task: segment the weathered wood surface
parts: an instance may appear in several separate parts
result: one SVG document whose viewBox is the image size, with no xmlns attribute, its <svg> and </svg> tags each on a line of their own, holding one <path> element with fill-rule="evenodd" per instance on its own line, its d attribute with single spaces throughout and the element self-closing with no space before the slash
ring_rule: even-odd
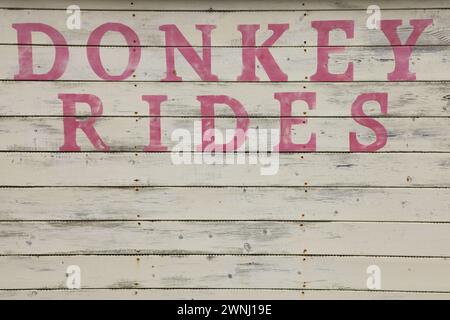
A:
<svg viewBox="0 0 450 320">
<path fill-rule="evenodd" d="M 377 120 L 386 128 L 387 143 L 381 151 L 393 151 L 450 152 L 450 118 L 386 118 Z M 0 118 L 0 132 L 2 136 L 0 143 L 0 151 L 57 151 L 64 143 L 64 119 L 59 117 L 47 118 Z M 306 125 L 298 125 L 293 127 L 290 134 L 294 143 L 307 143 L 310 139 L 312 134 L 316 134 L 316 150 L 325 152 L 350 151 L 349 132 L 356 132 L 360 143 L 368 145 L 377 140 L 375 132 L 356 123 L 362 118 L 315 118 L 308 119 Z M 142 151 L 149 143 L 149 118 L 129 117 L 127 118 L 96 118 L 95 129 L 112 151 Z M 181 138 L 173 135 L 178 130 L 184 130 L 190 133 L 191 139 L 185 143 L 189 150 L 196 152 L 201 140 L 201 120 L 196 118 L 186 118 L 161 118 L 162 144 L 171 150 L 180 145 Z M 254 118 L 249 118 L 249 129 L 259 130 L 264 129 L 269 131 L 261 132 L 268 142 L 252 147 L 247 139 L 247 145 L 241 147 L 240 151 L 273 151 L 280 142 L 280 119 Z M 231 136 L 227 141 L 224 130 L 234 130 L 237 120 L 228 118 L 226 119 L 215 119 L 215 124 L 223 136 L 223 140 L 216 141 L 230 142 Z M 85 134 L 78 130 L 78 143 L 84 151 L 96 150 Z M 297 151 L 295 147 L 285 151 Z M 194 139 L 195 130 L 199 136 Z M 193 129 L 196 122 L 197 130 Z"/>
<path fill-rule="evenodd" d="M 349 62 L 353 62 L 354 68 L 353 81 L 386 81 L 389 73 L 393 71 L 395 66 L 393 50 L 389 45 L 378 47 L 348 47 L 343 53 L 330 54 L 329 65 L 329 72 L 334 73 L 343 73 L 347 68 Z M 450 46 L 415 47 L 410 60 L 411 72 L 416 73 L 417 81 L 443 81 L 450 80 L 448 69 L 448 61 L 450 61 Z M 283 72 L 287 74 L 289 81 L 300 81 L 309 82 L 317 67 L 317 48 L 278 47 L 269 49 Z M 166 58 L 165 47 L 142 47 L 141 51 L 142 57 L 139 65 L 132 76 L 124 81 L 160 81 L 166 77 Z M 220 81 L 235 81 L 242 72 L 242 48 L 217 47 L 212 49 L 212 72 L 217 75 Z M 69 59 L 66 70 L 59 80 L 73 80 L 82 81 L 101 80 L 89 66 L 85 47 L 69 47 Z M 121 75 L 128 62 L 129 47 L 101 47 L 100 51 L 104 68 L 112 75 Z M 18 71 L 18 48 L 14 45 L 0 46 L 0 80 L 13 80 Z M 55 48 L 49 46 L 32 46 L 35 72 L 47 73 L 53 65 Z M 176 74 L 186 81 L 202 81 L 181 54 L 175 54 L 175 61 Z M 261 81 L 271 81 L 261 66 L 255 72 Z"/>
<path fill-rule="evenodd" d="M 157 0 L 138 0 L 128 1 L 106 0 L 96 1 L 86 0 L 78 0 L 77 3 L 81 8 L 88 9 L 115 10 L 186 10 L 190 11 L 195 10 L 246 10 L 250 11 L 259 10 L 330 10 L 365 9 L 374 3 L 370 0 L 307 0 L 303 1 L 281 0 L 276 2 L 256 0 L 248 0 L 244 1 L 240 0 L 215 1 L 207 0 L 192 0 L 188 2 L 180 0 L 171 1 Z M 57 9 L 65 9 L 74 3 L 69 0 L 60 0 L 56 1 L 50 0 L 1 0 L 0 7 L 5 8 L 29 8 L 42 9 L 46 8 Z M 378 0 L 377 4 L 382 8 L 408 9 L 412 8 L 450 8 L 450 5 L 447 0 L 438 0 L 416 1 L 412 2 L 408 0 Z"/>
<path fill-rule="evenodd" d="M 450 154 L 446 153 L 319 153 L 307 154 L 280 154 L 279 158 L 280 166 L 277 175 L 261 175 L 260 165 L 243 164 L 215 165 L 202 165 L 188 164 L 173 165 L 169 153 L 42 153 L 6 152 L 0 154 L 0 185 L 5 186 L 376 186 L 415 187 L 450 187 Z"/>
<path fill-rule="evenodd" d="M 274 188 L 267 187 L 261 188 L 229 188 L 170 188 L 166 187 L 136 188 L 0 188 L 0 221 L 35 220 L 172 220 L 253 220 L 346 221 L 385 221 L 450 222 L 450 199 L 448 189 L 422 188 Z"/>
<path fill-rule="evenodd" d="M 32 0 L 0 0 L 0 223 L 0 299 L 106 298 L 145 299 L 250 299 L 449 299 L 450 217 L 449 82 L 450 2 L 445 0 L 415 1 L 378 1 L 383 19 L 401 19 L 405 24 L 398 29 L 403 42 L 410 33 L 409 19 L 434 19 L 418 40 L 410 59 L 411 71 L 416 73 L 418 82 L 388 82 L 387 74 L 395 69 L 394 53 L 382 31 L 366 29 L 368 0 L 270 1 L 143 1 L 76 1 L 82 10 L 82 30 L 68 30 L 65 25 L 70 1 Z M 303 102 L 294 103 L 293 116 L 308 116 L 308 125 L 293 129 L 294 142 L 305 142 L 312 131 L 318 132 L 317 153 L 281 154 L 279 174 L 262 177 L 260 165 L 173 165 L 169 153 L 143 153 L 142 148 L 149 143 L 148 106 L 140 96 L 158 94 L 170 96 L 160 109 L 164 143 L 171 147 L 170 134 L 174 128 L 191 128 L 201 115 L 196 95 L 228 95 L 241 101 L 250 116 L 250 127 L 279 128 L 280 107 L 274 92 L 317 92 L 317 109 L 308 111 Z M 13 81 L 18 71 L 17 35 L 12 23 L 42 22 L 57 28 L 71 45 L 68 69 L 58 81 Z M 122 82 L 105 82 L 92 71 L 86 58 L 86 42 L 91 31 L 104 22 L 122 22 L 135 29 L 141 41 L 142 59 L 134 75 Z M 56 153 L 63 142 L 62 104 L 58 93 L 85 93 L 97 95 L 103 102 L 104 112 L 94 125 L 114 153 L 94 152 L 83 133 L 77 136 L 84 153 Z M 216 83 L 204 82 L 176 50 L 176 72 L 186 83 L 160 83 L 166 75 L 165 37 L 158 25 L 175 23 L 200 55 L 201 35 L 194 24 L 217 24 L 212 34 L 212 71 L 220 77 Z M 256 66 L 260 83 L 237 83 L 242 70 L 242 39 L 237 24 L 262 24 L 257 36 L 257 45 L 270 36 L 267 23 L 290 23 L 290 29 L 269 49 L 290 81 L 272 84 L 261 64 Z M 343 53 L 330 55 L 330 72 L 342 73 L 351 61 L 354 65 L 354 82 L 328 83 L 309 82 L 317 67 L 317 31 L 310 27 L 313 20 L 355 20 L 355 38 L 347 40 L 343 31 L 331 32 L 330 46 L 347 45 Z M 358 95 L 369 92 L 386 92 L 389 96 L 388 114 L 382 115 L 378 103 L 367 103 L 363 110 L 385 126 L 388 132 L 388 143 L 379 153 L 348 153 L 348 132 L 356 131 L 360 140 L 370 144 L 374 138 L 372 131 L 359 125 L 351 117 L 351 105 Z M 128 49 L 121 35 L 109 32 L 101 44 L 101 59 L 110 74 L 121 74 L 128 60 Z M 45 35 L 33 34 L 34 71 L 44 73 L 53 65 L 54 49 Z M 82 290 L 65 290 L 67 265 L 80 265 Z M 382 291 L 370 291 L 366 285 L 368 265 L 380 266 Z M 224 129 L 235 127 L 229 107 L 216 107 L 216 124 Z M 89 116 L 89 109 L 79 104 L 78 116 Z"/>
<path fill-rule="evenodd" d="M 4 257 L 0 258 L 0 272 L 10 275 L 0 279 L 0 289 L 66 289 L 66 268 L 71 265 L 78 265 L 82 271 L 82 289 L 105 288 L 217 288 L 254 288 L 343 290 L 347 289 L 366 290 L 367 268 L 371 265 L 377 265 L 382 269 L 383 290 L 406 291 L 448 291 L 450 280 L 448 276 L 450 260 L 442 258 L 431 259 L 415 258 L 351 257 L 334 257 L 250 256 L 129 256 L 48 256 Z M 103 268 L 106 264 L 115 268 Z"/>
<path fill-rule="evenodd" d="M 375 92 L 384 92 L 388 94 L 388 114 L 382 114 L 378 103 L 368 102 L 363 106 L 367 116 L 400 117 L 450 117 L 450 88 L 447 82 L 404 82 L 315 83 L 185 83 L 181 85 L 177 83 L 111 82 L 106 83 L 96 82 L 20 82 L 8 81 L 0 83 L 0 116 L 59 116 L 63 114 L 62 102 L 58 97 L 58 93 L 72 93 L 91 94 L 99 97 L 103 104 L 103 116 L 149 116 L 148 103 L 141 100 L 143 95 L 159 94 L 168 96 L 168 100 L 161 104 L 161 116 L 184 116 L 201 117 L 200 104 L 196 96 L 209 95 L 227 95 L 241 102 L 250 117 L 280 117 L 280 103 L 274 99 L 274 92 L 316 92 L 316 108 L 309 111 L 304 102 L 294 102 L 291 116 L 324 117 L 351 117 L 351 107 L 356 98 L 362 93 Z M 215 109 L 216 117 L 235 116 L 230 108 L 217 105 Z M 80 103 L 77 107 L 77 116 L 90 115 L 90 109 Z M 118 91 L 121 95 L 113 94 Z"/>
<path fill-rule="evenodd" d="M 0 254 L 164 254 L 278 254 L 363 255 L 412 256 L 423 256 L 450 257 L 450 223 L 391 223 L 349 222 L 280 222 L 270 221 L 248 222 L 185 222 L 149 221 L 115 222 L 1 222 L 2 238 L 0 245 Z"/>
<path fill-rule="evenodd" d="M 18 43 L 16 30 L 11 25 L 15 23 L 28 23 L 38 21 L 43 21 L 55 28 L 63 35 L 68 45 L 85 45 L 92 31 L 102 24 L 109 23 L 121 23 L 130 27 L 137 33 L 141 46 L 165 46 L 165 33 L 159 30 L 160 26 L 175 23 L 192 46 L 202 46 L 202 35 L 200 31 L 195 29 L 195 25 L 209 24 L 218 26 L 212 31 L 211 46 L 242 46 L 242 35 L 237 28 L 239 24 L 257 24 L 261 26 L 257 33 L 256 44 L 260 45 L 273 33 L 267 29 L 269 24 L 289 24 L 289 29 L 276 41 L 275 46 L 317 46 L 317 30 L 311 27 L 312 21 L 333 20 L 354 20 L 354 38 L 347 39 L 344 32 L 338 30 L 330 33 L 330 45 L 360 46 L 365 45 L 391 45 L 382 30 L 372 30 L 367 28 L 366 23 L 369 16 L 365 9 L 357 11 L 319 11 L 243 12 L 203 12 L 199 11 L 181 12 L 168 12 L 163 15 L 159 12 L 88 11 L 81 13 L 82 28 L 73 30 L 67 29 L 66 22 L 69 15 L 64 11 L 52 10 L 0 10 L 0 14 L 3 18 L 0 22 L 0 43 L 5 44 Z M 403 25 L 397 29 L 401 40 L 406 41 L 411 33 L 410 19 L 433 19 L 433 25 L 428 27 L 417 41 L 417 45 L 450 45 L 450 30 L 446 24 L 450 17 L 450 10 L 435 9 L 391 10 L 384 8 L 382 12 L 382 19 L 389 20 L 398 19 L 403 21 Z M 110 32 L 102 40 L 101 46 L 123 46 L 127 44 L 122 35 L 117 32 Z M 44 34 L 37 32 L 33 36 L 33 44 L 52 44 L 51 40 Z"/>
<path fill-rule="evenodd" d="M 255 290 L 243 289 L 218 289 L 214 290 L 208 289 L 193 289 L 188 289 L 113 289 L 49 290 L 0 290 L 0 299 L 33 299 L 38 300 L 43 299 L 48 300 L 71 299 L 76 300 L 93 299 L 132 300 L 159 300 L 163 299 L 182 300 L 247 300 L 251 297 L 256 300 L 315 300 L 319 299 L 344 300 L 365 300 L 369 299 L 374 300 L 390 299 L 399 300 L 415 300 L 419 299 L 424 300 L 448 300 L 450 297 L 450 293 L 443 293 L 433 292 L 429 293 L 411 292 L 400 292 L 345 290 L 287 290 L 259 289 Z"/>
</svg>

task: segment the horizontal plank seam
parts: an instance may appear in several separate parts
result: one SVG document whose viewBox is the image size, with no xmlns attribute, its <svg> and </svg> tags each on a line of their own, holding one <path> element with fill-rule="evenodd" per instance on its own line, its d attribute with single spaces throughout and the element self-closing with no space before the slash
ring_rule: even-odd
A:
<svg viewBox="0 0 450 320">
<path fill-rule="evenodd" d="M 97 9 L 83 8 L 82 11 L 97 12 L 155 12 L 159 13 L 163 12 L 168 13 L 173 12 L 178 13 L 180 12 L 193 13 L 197 12 L 202 13 L 226 13 L 253 12 L 257 13 L 262 12 L 300 12 L 304 13 L 313 12 L 351 12 L 360 11 L 366 13 L 367 8 L 315 8 L 301 9 L 297 7 L 294 7 L 290 9 L 220 9 L 155 9 L 134 9 L 132 5 L 125 9 L 110 9 L 112 8 Z M 448 7 L 433 7 L 429 8 L 409 7 L 395 7 L 382 10 L 384 11 L 420 11 L 443 10 L 449 10 L 450 6 Z M 66 8 L 44 8 L 22 7 L 0 7 L 0 10 L 19 11 L 29 10 L 32 11 L 66 11 Z"/>
<path fill-rule="evenodd" d="M 329 289 L 325 288 L 321 289 L 317 288 L 272 288 L 268 287 L 254 288 L 227 287 L 223 288 L 211 287 L 122 287 L 118 288 L 96 287 L 90 287 L 76 290 L 75 289 L 55 288 L 23 288 L 19 289 L 13 288 L 5 288 L 0 290 L 5 292 L 12 291 L 59 291 L 74 292 L 82 290 L 90 291 L 95 290 L 109 290 L 113 291 L 122 290 L 163 290 L 168 291 L 181 290 L 204 291 L 210 290 L 233 291 L 292 291 L 305 292 L 309 291 L 314 292 L 314 291 L 345 292 L 362 292 L 395 293 L 409 293 L 432 294 L 448 294 L 450 291 L 418 290 L 373 290 L 365 289 L 339 288 Z"/>
<path fill-rule="evenodd" d="M 331 185 L 314 185 L 306 186 L 284 185 L 243 185 L 198 185 L 135 185 L 132 184 L 128 185 L 116 185 L 118 186 L 110 185 L 106 186 L 98 185 L 24 185 L 0 185 L 0 189 L 25 189 L 48 188 L 101 188 L 106 189 L 110 188 L 121 189 L 135 188 L 133 189 L 156 188 L 194 188 L 198 189 L 203 188 L 208 188 L 212 189 L 219 188 L 250 188 L 261 189 L 265 188 L 294 189 L 302 189 L 302 190 L 311 188 L 330 189 L 450 189 L 450 186 L 429 186 L 425 185 L 407 186 L 399 185 L 401 186 L 390 186 L 350 185 L 343 185 L 339 186 Z"/>
<path fill-rule="evenodd" d="M 389 45 L 377 44 L 373 45 L 367 44 L 356 45 L 352 44 L 332 45 L 323 46 L 315 45 L 284 45 L 262 46 L 251 46 L 221 45 L 207 46 L 193 45 L 187 46 L 179 45 L 181 46 L 161 45 L 93 45 L 79 44 L 75 43 L 65 44 L 32 43 L 16 43 L 0 43 L 0 46 L 20 46 L 43 47 L 80 47 L 111 48 L 183 48 L 234 48 L 238 49 L 247 48 L 300 48 L 298 49 L 307 48 L 382 48 L 389 48 L 396 47 L 411 48 L 422 47 L 426 48 L 431 47 L 450 47 L 450 44 L 426 44 L 404 45 Z"/>
<path fill-rule="evenodd" d="M 163 83 L 181 84 L 185 83 L 202 84 L 209 84 L 213 85 L 224 84 L 277 84 L 281 85 L 290 84 L 309 84 L 313 85 L 318 84 L 348 84 L 353 85 L 356 83 L 365 83 L 372 84 L 381 83 L 385 84 L 402 83 L 435 83 L 446 84 L 450 82 L 450 80 L 440 79 L 442 80 L 422 80 L 408 81 L 400 80 L 396 81 L 376 80 L 339 81 L 311 81 L 307 80 L 283 81 L 271 81 L 267 80 L 257 81 L 244 81 L 232 80 L 210 81 L 194 80 L 172 81 L 150 80 L 119 80 L 121 81 L 113 80 L 82 80 L 84 79 L 56 80 L 23 80 L 25 79 L 17 80 L 4 78 L 0 78 L 0 82 L 11 83 L 43 82 L 44 83 L 140 83 L 144 84 L 149 83 Z"/>
<path fill-rule="evenodd" d="M 428 151 L 363 151 L 359 152 L 351 151 L 285 151 L 281 152 L 267 151 L 248 151 L 242 152 L 238 151 L 220 152 L 215 152 L 219 154 L 224 153 L 244 153 L 248 154 L 269 153 L 279 153 L 282 155 L 309 155 L 320 154 L 324 155 L 329 154 L 367 155 L 380 154 L 450 154 L 450 151 L 437 151 L 432 150 Z M 94 153 L 99 154 L 127 154 L 131 156 L 135 155 L 136 156 L 140 154 L 150 155 L 159 154 L 157 155 L 169 154 L 174 152 L 170 150 L 164 151 L 153 151 L 131 150 L 118 150 L 104 151 L 94 150 L 72 151 L 42 150 L 28 150 L 24 151 L 20 150 L 0 150 L 0 153 L 6 153 L 15 154 L 19 153 L 24 154 L 38 154 L 55 155 L 86 154 Z M 176 151 L 176 153 L 182 153 L 203 154 L 207 152 L 195 151 Z"/>
<path fill-rule="evenodd" d="M 346 81 L 302 81 L 304 80 L 296 81 L 272 81 L 268 80 L 250 81 L 231 80 L 227 81 L 212 81 L 192 80 L 172 81 L 150 80 L 152 81 L 144 80 L 126 80 L 128 81 L 120 80 L 66 80 L 62 79 L 54 80 L 24 80 L 4 79 L 0 79 L 0 84 L 4 83 L 9 84 L 15 84 L 23 82 L 28 83 L 36 82 L 37 83 L 77 83 L 81 82 L 86 83 L 103 83 L 108 84 L 113 83 L 118 84 L 122 83 L 133 84 L 138 84 L 155 83 L 163 86 L 176 84 L 189 83 L 199 84 L 203 86 L 217 86 L 223 84 L 241 85 L 242 84 L 256 86 L 260 85 L 265 86 L 272 84 L 280 86 L 290 83 L 301 83 L 305 85 L 310 84 L 310 85 L 333 84 L 345 86 L 346 85 L 351 86 L 356 83 L 369 84 L 393 84 L 391 83 L 400 84 L 412 84 L 416 83 L 437 84 L 446 84 L 450 83 L 450 80 L 412 80 L 414 81 L 406 80 L 397 81 L 377 80 L 368 80 Z"/>
<path fill-rule="evenodd" d="M 101 257 L 105 256 L 112 257 L 142 257 L 146 256 L 163 257 L 185 257 L 189 256 L 204 257 L 254 257 L 252 256 L 261 257 L 277 257 L 322 258 L 332 257 L 343 258 L 387 258 L 410 259 L 430 259 L 445 260 L 450 259 L 450 256 L 437 255 L 433 256 L 401 255 L 391 255 L 345 254 L 306 254 L 298 253 L 300 254 L 272 253 L 250 253 L 246 254 L 226 253 L 197 253 L 193 252 L 189 253 L 141 253 L 136 252 L 134 253 L 92 253 L 87 252 L 83 253 L 42 253 L 38 254 L 28 253 L 18 253 L 0 254 L 0 258 L 5 257 L 91 257 L 89 256 Z"/>
<path fill-rule="evenodd" d="M 121 115 L 104 115 L 100 116 L 90 115 L 78 115 L 74 116 L 56 115 L 4 115 L 0 113 L 0 120 L 13 118 L 14 119 L 26 119 L 30 118 L 35 119 L 48 119 L 83 118 L 114 119 L 118 118 L 135 119 L 140 119 L 159 118 L 163 119 L 167 118 L 182 119 L 245 119 L 289 119 L 301 117 L 301 118 L 314 119 L 365 119 L 369 118 L 382 119 L 406 119 L 410 120 L 423 119 L 450 119 L 450 116 L 426 116 L 412 115 L 408 116 L 386 115 L 382 115 L 350 116 L 334 116 L 330 115 L 326 116 L 295 115 L 287 116 L 252 116 L 254 115 L 244 116 L 218 115 L 213 117 L 206 117 L 190 115 L 179 115 L 181 116 L 171 115 L 154 116 L 148 115 L 131 115 L 127 116 Z"/>
<path fill-rule="evenodd" d="M 90 224 L 94 223 L 123 222 L 169 222 L 174 223 L 179 222 L 202 223 L 209 223 L 213 222 L 218 223 L 230 223 L 253 222 L 263 222 L 286 223 L 303 223 L 307 224 L 312 223 L 367 223 L 384 224 L 382 223 L 391 224 L 450 224 L 450 221 L 428 221 L 420 220 L 416 221 L 412 220 L 404 220 L 406 221 L 398 220 L 329 220 L 323 219 L 319 220 L 273 219 L 216 219 L 82 219 L 78 220 L 74 219 L 28 219 L 30 220 L 22 219 L 0 219 L 0 224 L 5 223 L 68 223 L 66 224 L 74 223 L 78 224 L 81 223 Z"/>
<path fill-rule="evenodd" d="M 418 151 L 392 151 L 379 152 L 377 151 L 373 152 L 365 151 L 363 152 L 329 151 L 291 152 L 267 151 L 262 150 L 253 152 L 245 151 L 233 151 L 223 152 L 221 151 L 209 153 L 208 154 L 281 154 L 279 155 L 287 154 L 306 154 L 310 155 L 315 154 L 371 154 L 434 154 L 450 154 L 450 151 L 436 151 L 432 150 Z M 5 153 L 34 153 L 77 154 L 118 154 L 125 153 L 148 154 L 156 153 L 161 154 L 170 154 L 174 151 L 169 150 L 160 152 L 137 150 L 131 147 L 126 149 L 121 147 L 119 150 L 103 151 L 92 150 L 78 151 L 59 151 L 55 149 L 29 150 L 20 150 L 0 149 L 0 154 Z M 175 151 L 176 154 L 195 154 L 200 153 L 195 151 Z M 227 164 L 223 165 L 227 167 Z M 207 152 L 202 153 L 207 154 Z"/>
</svg>

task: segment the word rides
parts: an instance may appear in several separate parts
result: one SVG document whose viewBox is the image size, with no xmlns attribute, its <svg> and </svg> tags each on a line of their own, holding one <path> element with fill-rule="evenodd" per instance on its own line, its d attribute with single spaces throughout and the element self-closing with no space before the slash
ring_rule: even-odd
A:
<svg viewBox="0 0 450 320">
<path fill-rule="evenodd" d="M 196 97 L 200 104 L 201 120 L 201 143 L 196 151 L 223 152 L 239 150 L 245 139 L 251 120 L 245 108 L 238 100 L 226 95 L 202 95 Z M 111 149 L 95 129 L 95 123 L 103 114 L 103 103 L 97 96 L 90 94 L 79 94 L 67 93 L 58 95 L 63 104 L 64 144 L 60 147 L 60 151 L 80 151 L 81 147 L 77 143 L 77 129 L 81 129 L 96 149 L 102 151 L 107 151 Z M 292 130 L 294 126 L 306 126 L 308 121 L 306 117 L 292 116 L 293 103 L 299 101 L 305 104 L 309 110 L 314 110 L 316 106 L 316 92 L 279 92 L 274 94 L 274 98 L 278 101 L 280 106 L 279 129 L 279 144 L 274 147 L 272 151 L 287 152 L 316 152 L 317 137 L 314 131 L 305 143 L 295 143 L 292 139 Z M 382 114 L 387 114 L 388 106 L 388 94 L 375 92 L 361 94 L 356 98 L 351 107 L 352 118 L 357 124 L 370 129 L 373 133 L 376 140 L 369 144 L 364 144 L 359 141 L 356 132 L 349 132 L 349 151 L 356 152 L 372 152 L 381 149 L 387 142 L 388 134 L 386 128 L 376 119 L 366 115 L 364 108 L 365 102 L 374 102 L 378 104 Z M 162 143 L 161 108 L 162 104 L 169 99 L 167 95 L 142 95 L 142 99 L 149 107 L 149 143 L 143 151 L 154 152 L 168 151 L 168 147 Z M 235 122 L 234 135 L 227 134 L 227 141 L 223 144 L 215 144 L 215 105 L 221 105 L 229 107 L 234 114 Z M 76 106 L 81 103 L 89 105 L 92 115 L 81 119 L 77 117 Z"/>
</svg>

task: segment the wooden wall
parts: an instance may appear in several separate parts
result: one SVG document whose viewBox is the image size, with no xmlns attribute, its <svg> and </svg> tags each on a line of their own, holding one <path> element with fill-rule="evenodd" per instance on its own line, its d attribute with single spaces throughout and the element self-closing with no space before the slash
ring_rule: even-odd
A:
<svg viewBox="0 0 450 320">
<path fill-rule="evenodd" d="M 420 1 L 392 0 L 364 1 L 351 0 L 207 1 L 23 0 L 0 0 L 0 298 L 44 298 L 315 299 L 450 298 L 450 1 L 441 0 Z M 293 111 L 308 118 L 308 127 L 298 132 L 300 140 L 317 132 L 317 153 L 281 153 L 279 173 L 273 176 L 261 176 L 257 165 L 172 165 L 169 152 L 142 152 L 148 141 L 148 106 L 140 99 L 143 94 L 167 94 L 170 98 L 161 109 L 162 137 L 170 148 L 170 133 L 176 128 L 189 128 L 201 115 L 196 95 L 215 94 L 231 95 L 245 105 L 253 128 L 278 128 L 280 109 L 273 92 L 308 91 L 317 92 L 317 109 Z M 70 47 L 70 59 L 65 75 L 54 81 L 13 80 L 18 68 L 17 34 L 12 23 L 45 22 L 62 33 Z M 105 22 L 125 23 L 138 33 L 142 47 L 142 62 L 131 78 L 121 81 L 102 81 L 91 71 L 86 56 L 86 43 L 91 31 Z M 386 75 L 395 67 L 392 49 L 382 31 L 366 29 L 367 7 L 373 3 L 381 6 L 382 19 L 433 19 L 433 24 L 420 36 L 410 61 L 417 81 L 389 82 Z M 176 59 L 177 71 L 185 83 L 160 82 L 166 74 L 164 36 L 158 25 L 175 23 L 194 47 L 202 46 L 201 35 L 194 24 L 217 24 L 212 37 L 213 69 L 221 80 L 204 83 L 179 54 Z M 270 50 L 289 77 L 289 82 L 271 82 L 262 68 L 256 71 L 262 81 L 252 83 L 235 81 L 242 70 L 240 34 L 236 28 L 237 24 L 262 24 L 257 42 L 269 37 L 268 23 L 290 23 L 290 28 Z M 64 136 L 60 93 L 88 93 L 97 95 L 105 105 L 95 127 L 111 148 L 110 152 L 97 152 L 82 133 L 78 136 L 81 152 L 59 152 Z M 355 20 L 355 39 L 346 39 L 339 31 L 330 37 L 331 44 L 345 46 L 345 52 L 332 56 L 330 70 L 342 73 L 349 60 L 355 64 L 353 82 L 311 82 L 316 67 L 317 33 L 311 26 L 311 20 Z M 386 92 L 389 96 L 388 114 L 381 114 L 378 105 L 368 105 L 368 113 L 388 130 L 388 143 L 378 152 L 350 153 L 348 147 L 348 132 L 357 131 L 363 141 L 372 141 L 374 133 L 358 125 L 351 116 L 351 104 L 361 92 Z M 109 35 L 102 43 L 102 57 L 112 73 L 122 71 L 128 51 L 121 36 Z M 51 66 L 54 49 L 47 36 L 33 36 L 35 68 L 45 70 Z M 66 29 L 66 6 L 77 3 L 82 9 L 82 29 Z M 66 267 L 77 264 L 82 269 L 81 291 L 66 288 Z M 380 266 L 382 289 L 368 290 L 366 268 L 371 265 Z M 226 125 L 235 123 L 227 109 L 217 109 L 217 117 Z M 408 24 L 398 29 L 402 40 L 408 36 L 412 28 Z"/>
</svg>

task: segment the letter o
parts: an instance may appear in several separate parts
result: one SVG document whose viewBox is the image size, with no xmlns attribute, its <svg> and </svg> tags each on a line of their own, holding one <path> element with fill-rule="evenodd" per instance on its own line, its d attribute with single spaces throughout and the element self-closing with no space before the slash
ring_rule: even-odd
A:
<svg viewBox="0 0 450 320">
<path fill-rule="evenodd" d="M 141 54 L 140 42 L 136 33 L 129 27 L 123 24 L 117 23 L 106 23 L 94 29 L 89 38 L 87 44 L 87 55 L 89 63 L 94 72 L 103 80 L 124 80 L 131 76 L 135 71 L 140 62 Z M 111 75 L 106 71 L 101 62 L 100 55 L 100 43 L 105 34 L 110 31 L 115 31 L 121 33 L 124 37 L 129 48 L 129 58 L 127 67 L 121 75 Z"/>
</svg>

